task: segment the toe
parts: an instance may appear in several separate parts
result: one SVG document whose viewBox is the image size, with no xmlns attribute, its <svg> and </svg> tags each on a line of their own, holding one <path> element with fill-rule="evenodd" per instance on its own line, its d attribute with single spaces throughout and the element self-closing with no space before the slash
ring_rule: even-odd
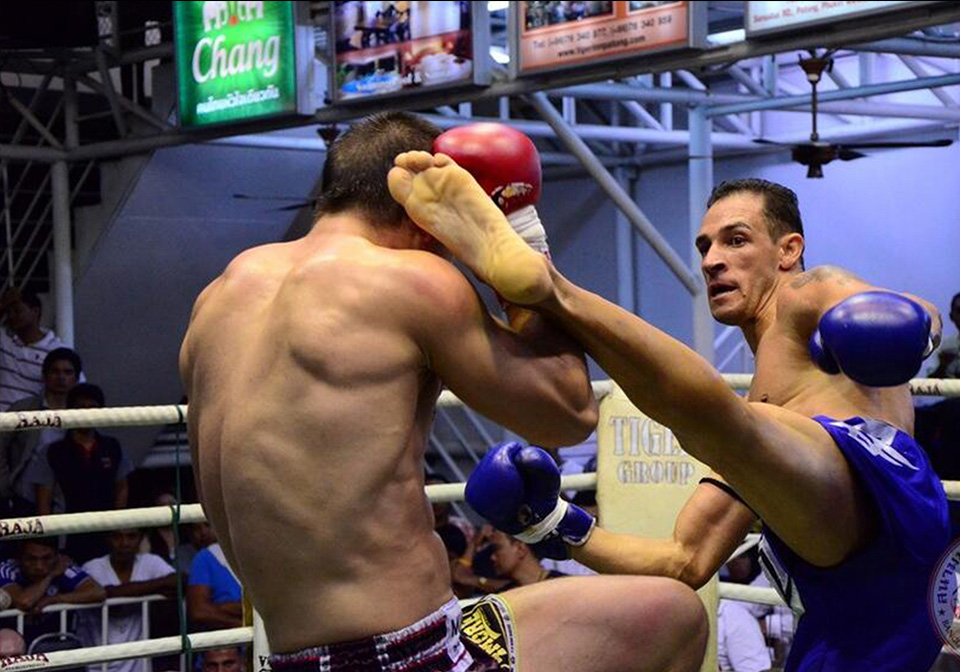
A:
<svg viewBox="0 0 960 672">
<path fill-rule="evenodd" d="M 411 193 L 413 188 L 413 176 L 410 171 L 403 167 L 399 167 L 401 159 L 404 155 L 399 155 L 396 160 L 399 166 L 391 169 L 388 174 L 387 179 L 389 191 L 394 199 L 401 204 L 405 204 Z"/>
</svg>

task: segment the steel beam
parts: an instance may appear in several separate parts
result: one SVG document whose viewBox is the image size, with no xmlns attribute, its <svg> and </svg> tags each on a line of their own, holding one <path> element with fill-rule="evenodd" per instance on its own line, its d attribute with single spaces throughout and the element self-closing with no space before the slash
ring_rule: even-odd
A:
<svg viewBox="0 0 960 672">
<path fill-rule="evenodd" d="M 148 110 L 119 94 L 115 94 L 115 101 L 122 107 L 139 118 L 162 131 L 168 131 L 175 130 L 175 127 L 158 117 Z M 88 75 L 83 74 L 78 77 L 78 81 L 82 83 L 98 94 L 108 96 L 108 93 L 105 87 Z"/>
<path fill-rule="evenodd" d="M 65 161 L 58 161 L 51 166 L 53 194 L 53 239 L 54 245 L 53 262 L 53 283 L 57 334 L 67 347 L 74 347 L 73 278 L 71 240 L 70 195 L 68 165 Z"/>
<path fill-rule="evenodd" d="M 955 42 L 937 42 L 906 37 L 895 37 L 893 38 L 864 43 L 846 45 L 848 49 L 864 52 L 872 52 L 952 58 L 960 58 L 960 45 Z"/>
<path fill-rule="evenodd" d="M 819 93 L 818 98 L 824 102 L 848 100 L 858 98 L 907 91 L 956 85 L 960 83 L 960 74 L 945 75 L 862 86 Z M 708 114 L 710 117 L 762 110 L 782 109 L 791 106 L 810 103 L 811 96 L 804 94 L 737 104 L 721 105 L 711 108 Z"/>
<path fill-rule="evenodd" d="M 917 58 L 913 56 L 900 54 L 898 57 L 917 78 L 928 78 L 930 75 L 919 62 Z M 956 102 L 947 92 L 933 87 L 930 92 L 945 106 L 950 107 L 956 106 Z"/>
<path fill-rule="evenodd" d="M 11 95 L 7 97 L 7 101 L 23 118 L 31 127 L 35 130 L 52 146 L 58 149 L 62 149 L 63 145 L 33 114 L 28 108 L 15 97 Z"/>
<path fill-rule="evenodd" d="M 696 294 L 700 289 L 698 278 L 692 274 L 686 264 L 649 220 L 633 200 L 590 150 L 573 129 L 563 121 L 562 117 L 552 105 L 544 94 L 538 93 L 525 97 L 554 131 L 557 137 L 581 162 L 585 169 L 630 221 L 634 227 L 652 247 L 691 294 Z"/>
<path fill-rule="evenodd" d="M 688 202 L 690 243 L 689 250 L 691 268 L 699 268 L 700 259 L 694 243 L 699 230 L 702 218 L 706 210 L 706 204 L 713 187 L 713 154 L 711 140 L 711 121 L 703 106 L 690 108 L 689 116 L 690 139 L 688 169 Z M 714 360 L 714 323 L 709 308 L 708 298 L 701 273 L 697 272 L 698 290 L 692 297 L 692 347 L 711 364 Z"/>
</svg>

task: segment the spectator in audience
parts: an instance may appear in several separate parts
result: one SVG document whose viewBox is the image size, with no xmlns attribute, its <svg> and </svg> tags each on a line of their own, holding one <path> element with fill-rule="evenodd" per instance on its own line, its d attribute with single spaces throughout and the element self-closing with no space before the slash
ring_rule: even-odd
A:
<svg viewBox="0 0 960 672">
<path fill-rule="evenodd" d="M 240 584 L 228 564 L 221 547 L 215 540 L 198 552 L 191 563 L 189 581 L 187 592 L 187 611 L 190 622 L 194 629 L 202 630 L 238 627 L 242 624 L 242 596 Z M 206 529 L 199 528 L 198 537 L 204 534 L 214 535 L 209 525 L 204 524 Z"/>
<path fill-rule="evenodd" d="M 107 597 L 103 587 L 79 567 L 56 551 L 56 538 L 39 538 L 20 541 L 18 557 L 0 564 L 0 586 L 12 597 L 12 606 L 31 615 L 25 625 L 24 635 L 28 642 L 40 635 L 59 631 L 59 618 L 57 614 L 41 614 L 43 608 L 57 604 L 85 604 L 101 602 Z"/>
<path fill-rule="evenodd" d="M 212 649 L 205 652 L 203 656 L 202 669 L 203 672 L 244 672 L 245 668 L 243 652 L 241 647 L 227 647 L 229 648 Z"/>
<path fill-rule="evenodd" d="M 14 629 L 4 628 L 0 630 L 0 657 L 20 656 L 26 653 L 26 644 L 22 635 Z"/>
<path fill-rule="evenodd" d="M 0 517 L 20 517 L 36 515 L 37 509 L 35 483 L 31 482 L 32 462 L 37 458 L 40 447 L 64 438 L 64 432 L 54 427 L 33 431 L 0 433 L 0 510 Z M 57 410 L 66 408 L 67 393 L 76 385 L 82 372 L 82 362 L 76 352 L 69 348 L 61 347 L 53 350 L 46 355 L 41 366 L 43 386 L 41 393 L 18 400 L 8 407 L 9 412 L 41 410 Z"/>
<path fill-rule="evenodd" d="M 83 565 L 83 570 L 105 588 L 107 598 L 124 597 L 139 597 L 158 594 L 168 596 L 176 595 L 176 577 L 174 569 L 159 556 L 147 553 L 139 553 L 139 547 L 144 535 L 141 529 L 127 529 L 112 532 L 109 536 L 109 554 L 90 560 Z M 139 603 L 110 607 L 108 626 L 108 642 L 102 642 L 102 624 L 100 612 L 80 611 L 77 616 L 77 632 L 85 646 L 131 642 L 143 639 L 142 609 Z M 130 660 L 109 662 L 108 672 L 137 672 L 141 667 L 141 660 Z M 89 668 L 89 672 L 101 672 L 101 665 L 94 665 Z"/>
<path fill-rule="evenodd" d="M 752 672 L 771 669 L 773 665 L 771 654 L 763 628 L 763 619 L 772 613 L 774 607 L 758 604 L 720 600 L 718 611 L 718 660 L 721 671 Z M 727 582 L 746 585 L 768 585 L 761 574 L 755 550 L 750 550 L 727 562 L 721 571 Z M 785 606 L 780 610 L 789 611 Z"/>
<path fill-rule="evenodd" d="M 176 545 L 176 536 L 174 532 L 174 525 L 164 527 L 152 528 L 146 536 L 146 547 L 145 552 L 150 552 L 160 557 L 176 570 L 188 573 L 191 561 L 199 549 L 187 540 L 187 528 L 183 525 L 179 525 L 179 546 Z M 155 506 L 175 507 L 177 503 L 177 499 L 172 493 L 162 492 L 154 501 Z"/>
<path fill-rule="evenodd" d="M 721 599 L 718 608 L 717 631 L 719 669 L 723 672 L 762 672 L 772 669 L 771 657 L 758 621 L 747 609 L 743 603 Z"/>
<path fill-rule="evenodd" d="M 75 428 L 68 431 L 65 438 L 47 446 L 46 460 L 38 460 L 37 492 L 38 512 L 42 516 L 51 512 L 52 489 L 55 483 L 63 490 L 66 513 L 119 509 L 126 507 L 128 502 L 128 490 L 127 477 L 132 470 L 132 466 L 117 440 L 90 428 Z M 73 535 L 69 537 L 66 551 L 75 561 L 80 563 L 103 554 L 107 548 L 101 534 L 89 535 Z M 103 392 L 98 386 L 87 383 L 79 383 L 71 389 L 67 396 L 67 407 L 71 409 L 103 408 L 105 402 Z"/>
<path fill-rule="evenodd" d="M 934 378 L 960 378 L 960 333 L 943 338 L 937 352 L 935 367 L 928 371 L 927 376 Z M 956 329 L 960 332 L 960 293 L 956 293 L 951 300 L 949 317 L 954 324 Z"/>
<path fill-rule="evenodd" d="M 43 387 L 41 368 L 45 356 L 51 351 L 64 345 L 52 330 L 45 330 L 39 325 L 43 307 L 38 296 L 32 292 L 9 288 L 0 296 L 0 318 L 5 323 L 0 330 L 0 411 L 4 411 L 14 402 L 20 399 L 40 394 Z"/>
<path fill-rule="evenodd" d="M 567 575 L 555 570 L 547 570 L 541 566 L 538 558 L 527 544 L 500 531 L 485 527 L 483 532 L 494 546 L 492 557 L 493 564 L 499 576 L 509 580 L 507 584 L 500 589 L 505 590 L 536 583 L 549 579 L 562 577 Z"/>
</svg>

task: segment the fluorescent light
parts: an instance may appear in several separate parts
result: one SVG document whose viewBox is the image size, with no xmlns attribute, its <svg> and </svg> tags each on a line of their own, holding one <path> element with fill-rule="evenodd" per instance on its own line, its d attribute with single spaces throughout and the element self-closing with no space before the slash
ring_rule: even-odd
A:
<svg viewBox="0 0 960 672">
<path fill-rule="evenodd" d="M 506 64 L 510 62 L 510 58 L 509 54 L 504 47 L 494 45 L 490 47 L 490 55 L 498 64 Z"/>
<path fill-rule="evenodd" d="M 488 1 L 488 12 L 492 13 L 508 9 L 510 3 L 505 1 Z"/>
<path fill-rule="evenodd" d="M 709 35 L 708 40 L 711 44 L 718 45 L 725 45 L 742 42 L 746 40 L 746 34 L 744 29 L 736 29 Z"/>
</svg>

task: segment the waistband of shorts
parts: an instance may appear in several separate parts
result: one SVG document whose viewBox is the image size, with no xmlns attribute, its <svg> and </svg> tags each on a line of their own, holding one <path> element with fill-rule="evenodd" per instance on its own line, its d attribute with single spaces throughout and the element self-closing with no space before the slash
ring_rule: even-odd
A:
<svg viewBox="0 0 960 672">
<path fill-rule="evenodd" d="M 401 629 L 353 641 L 324 645 L 289 654 L 275 654 L 270 657 L 270 667 L 277 672 L 320 672 L 344 670 L 355 672 L 460 672 L 467 669 L 472 660 L 460 641 L 459 632 L 461 609 L 457 600 L 453 598 L 438 609 L 424 618 Z"/>
</svg>

